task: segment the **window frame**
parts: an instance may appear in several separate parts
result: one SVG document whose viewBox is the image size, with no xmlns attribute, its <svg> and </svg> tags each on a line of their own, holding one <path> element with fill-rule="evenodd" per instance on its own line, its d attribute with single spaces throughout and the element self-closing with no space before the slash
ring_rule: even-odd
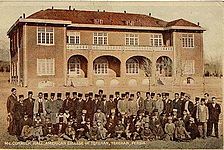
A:
<svg viewBox="0 0 224 150">
<path fill-rule="evenodd" d="M 126 74 L 131 75 L 138 75 L 140 70 L 140 68 L 139 61 L 137 59 L 133 58 L 131 59 L 133 60 L 128 60 L 125 65 L 126 65 Z M 129 61 L 134 61 L 132 62 L 127 62 Z"/>
<path fill-rule="evenodd" d="M 37 45 L 39 45 L 50 46 L 55 45 L 54 29 L 54 27 L 48 27 L 44 26 L 46 27 L 38 26 L 36 30 L 37 34 Z M 53 41 L 54 42 L 50 43 L 51 39 L 51 37 L 49 34 L 49 43 L 46 42 L 47 40 L 47 33 L 52 33 L 52 37 Z M 41 39 L 40 40 L 42 42 L 39 43 L 39 32 L 40 34 L 39 29 L 42 29 L 40 28 L 44 28 L 44 33 L 41 32 L 41 36 L 40 35 Z M 47 32 L 47 28 L 52 28 L 52 32 Z M 43 36 L 42 34 L 44 34 L 45 41 L 43 44 L 42 40 Z"/>
<path fill-rule="evenodd" d="M 80 45 L 80 32 L 67 32 L 66 39 L 66 44 L 69 45 Z M 71 43 L 71 37 L 74 37 L 74 43 Z M 78 38 L 78 44 L 77 41 L 77 36 Z"/>
<path fill-rule="evenodd" d="M 139 34 L 131 33 L 127 34 L 125 34 L 125 45 L 128 46 L 139 46 Z M 131 40 L 133 40 L 133 44 L 131 44 Z M 133 34 L 133 38 L 132 36 Z M 137 41 L 137 45 L 136 43 Z"/>
<path fill-rule="evenodd" d="M 195 47 L 194 36 L 194 34 L 192 33 L 183 33 L 181 34 L 182 44 L 182 48 L 186 48 L 190 49 Z M 187 37 L 182 37 L 185 36 Z M 188 37 L 191 36 L 193 37 Z"/>
<path fill-rule="evenodd" d="M 108 32 L 93 32 L 93 45 L 103 45 L 108 45 Z M 102 44 L 99 44 L 99 38 L 102 38 Z M 104 34 L 101 36 L 99 36 L 99 34 Z M 105 43 L 105 37 L 106 39 L 106 44 Z M 95 40 L 96 38 L 96 42 L 95 44 Z M 106 35 L 107 36 L 104 35 L 105 33 Z"/>
<path fill-rule="evenodd" d="M 163 34 L 159 33 L 152 33 L 154 34 L 150 34 L 150 45 L 153 47 L 162 47 L 164 45 L 163 42 Z M 157 43 L 158 41 L 158 45 L 157 46 L 155 40 L 158 40 Z M 161 39 L 161 45 L 159 44 L 160 42 Z M 157 37 L 156 37 L 154 36 L 159 36 Z M 158 37 L 160 36 L 162 37 Z"/>
<path fill-rule="evenodd" d="M 54 76 L 55 74 L 55 58 L 37 58 L 37 76 Z M 52 64 L 51 68 L 52 67 L 51 69 L 49 64 L 52 63 Z M 46 62 L 49 61 L 52 60 L 52 62 Z M 52 72 L 48 71 L 52 69 Z"/>
</svg>

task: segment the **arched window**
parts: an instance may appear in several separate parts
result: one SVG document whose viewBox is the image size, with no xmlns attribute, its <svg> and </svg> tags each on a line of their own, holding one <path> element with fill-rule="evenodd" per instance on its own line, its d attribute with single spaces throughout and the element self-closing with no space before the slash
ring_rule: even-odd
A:
<svg viewBox="0 0 224 150">
<path fill-rule="evenodd" d="M 69 69 L 68 68 L 69 74 L 76 75 L 80 75 L 80 70 L 81 66 L 80 61 L 78 58 L 74 57 L 72 57 L 70 61 L 69 59 L 68 65 Z"/>
<path fill-rule="evenodd" d="M 137 59 L 131 58 L 127 60 L 126 65 L 126 73 L 129 74 L 138 74 L 139 72 L 139 63 Z"/>
<path fill-rule="evenodd" d="M 93 68 L 94 66 L 93 70 L 94 68 L 94 73 L 97 74 L 107 74 L 108 72 L 108 62 L 106 58 L 98 58 L 94 61 L 94 65 Z"/>
</svg>

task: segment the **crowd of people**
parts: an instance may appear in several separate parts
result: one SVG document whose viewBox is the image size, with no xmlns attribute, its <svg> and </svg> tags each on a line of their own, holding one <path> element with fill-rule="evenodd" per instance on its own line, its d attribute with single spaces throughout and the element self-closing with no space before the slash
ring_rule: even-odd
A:
<svg viewBox="0 0 224 150">
<path fill-rule="evenodd" d="M 8 131 L 10 135 L 14 135 L 21 141 L 33 140 L 42 141 L 56 141 L 61 139 L 75 142 L 81 138 L 93 141 L 100 140 L 104 140 L 108 138 L 132 140 L 155 140 L 188 141 L 198 138 L 206 138 L 212 135 L 214 125 L 215 136 L 219 139 L 218 125 L 221 109 L 220 105 L 216 103 L 216 97 L 210 98 L 208 93 L 205 93 L 203 98 L 195 97 L 194 102 L 188 93 L 183 92 L 174 94 L 174 99 L 171 101 L 169 93 L 160 93 L 146 92 L 144 99 L 141 92 L 131 93 L 128 92 L 122 93 L 117 92 L 113 95 L 105 95 L 101 89 L 95 94 L 91 92 L 85 94 L 74 92 L 66 92 L 64 101 L 62 98 L 62 93 L 45 93 L 39 92 L 35 100 L 32 91 L 28 91 L 28 98 L 24 99 L 24 95 L 19 95 L 17 99 L 16 89 L 12 87 L 11 94 L 7 99 L 8 123 L 9 121 Z"/>
</svg>

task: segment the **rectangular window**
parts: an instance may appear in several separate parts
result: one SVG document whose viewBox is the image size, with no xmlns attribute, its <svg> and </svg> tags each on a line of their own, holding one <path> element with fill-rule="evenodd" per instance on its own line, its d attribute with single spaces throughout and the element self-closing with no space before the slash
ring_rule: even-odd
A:
<svg viewBox="0 0 224 150">
<path fill-rule="evenodd" d="M 139 64 L 137 63 L 126 63 L 126 73 L 129 74 L 138 74 L 139 72 Z"/>
<path fill-rule="evenodd" d="M 53 45 L 54 43 L 54 31 L 53 27 L 38 27 L 37 30 L 37 42 L 38 44 L 49 45 Z"/>
<path fill-rule="evenodd" d="M 37 59 L 37 74 L 38 76 L 47 75 L 55 75 L 55 59 L 53 58 L 51 59 Z"/>
<path fill-rule="evenodd" d="M 195 72 L 195 68 L 194 64 L 195 64 L 194 60 L 186 60 L 184 64 L 184 72 L 182 73 L 187 74 L 194 74 Z"/>
<path fill-rule="evenodd" d="M 160 47 L 163 45 L 163 38 L 162 34 L 151 34 L 151 39 L 150 37 L 151 45 L 151 46 Z"/>
<path fill-rule="evenodd" d="M 107 74 L 108 70 L 108 64 L 106 63 L 95 63 L 94 66 L 94 73 L 97 74 Z"/>
<path fill-rule="evenodd" d="M 194 46 L 194 35 L 192 34 L 182 34 L 182 46 L 185 48 L 193 48 Z"/>
<path fill-rule="evenodd" d="M 68 32 L 67 35 L 67 44 L 71 45 L 80 44 L 80 33 L 78 32 Z"/>
<path fill-rule="evenodd" d="M 100 32 L 98 33 L 93 33 L 93 44 L 96 45 L 107 45 L 108 43 L 108 35 L 109 34 Z"/>
<path fill-rule="evenodd" d="M 138 45 L 139 43 L 139 36 L 136 34 L 126 34 L 126 39 L 125 44 L 128 45 Z"/>
</svg>

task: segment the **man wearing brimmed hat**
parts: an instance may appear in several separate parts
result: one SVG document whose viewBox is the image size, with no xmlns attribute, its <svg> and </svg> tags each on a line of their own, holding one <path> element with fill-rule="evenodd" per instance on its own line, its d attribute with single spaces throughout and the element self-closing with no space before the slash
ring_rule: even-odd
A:
<svg viewBox="0 0 224 150">
<path fill-rule="evenodd" d="M 33 119 L 33 111 L 35 99 L 31 96 L 33 96 L 33 92 L 32 91 L 28 91 L 28 99 L 27 97 L 24 101 L 24 105 L 26 109 L 26 113 L 27 112 L 29 117 L 32 119 Z"/>
<path fill-rule="evenodd" d="M 191 99 L 190 94 L 185 94 L 185 101 L 183 102 L 183 106 L 182 111 L 187 110 L 187 114 L 190 114 L 192 112 L 193 108 L 194 107 L 193 102 L 190 101 L 190 97 Z"/>
</svg>

